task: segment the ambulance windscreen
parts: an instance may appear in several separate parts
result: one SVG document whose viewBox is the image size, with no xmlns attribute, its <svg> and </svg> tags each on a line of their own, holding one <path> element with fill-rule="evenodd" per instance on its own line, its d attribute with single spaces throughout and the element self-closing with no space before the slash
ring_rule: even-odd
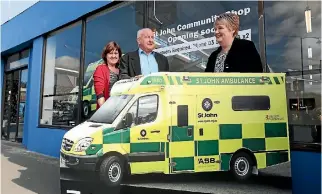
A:
<svg viewBox="0 0 322 194">
<path fill-rule="evenodd" d="M 133 95 L 120 95 L 118 96 L 113 96 L 109 97 L 107 101 L 96 111 L 88 121 L 88 122 L 101 123 L 112 124 L 113 122 L 123 109 L 133 97 Z"/>
</svg>

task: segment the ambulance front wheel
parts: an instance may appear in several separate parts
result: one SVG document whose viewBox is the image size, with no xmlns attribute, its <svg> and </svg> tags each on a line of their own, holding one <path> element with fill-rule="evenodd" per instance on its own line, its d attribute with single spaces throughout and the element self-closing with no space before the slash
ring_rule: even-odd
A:
<svg viewBox="0 0 322 194">
<path fill-rule="evenodd" d="M 238 153 L 232 157 L 230 165 L 230 169 L 234 176 L 237 180 L 244 181 L 249 180 L 252 175 L 252 171 L 254 164 L 254 162 L 250 156 L 250 155 L 244 152 L 239 152 L 241 153 Z"/>
<path fill-rule="evenodd" d="M 102 162 L 100 166 L 100 173 L 99 171 L 101 182 L 102 180 L 105 185 L 113 187 L 114 186 L 119 186 L 123 177 L 124 167 L 123 169 L 123 164 L 120 158 L 116 156 L 107 156 Z"/>
</svg>

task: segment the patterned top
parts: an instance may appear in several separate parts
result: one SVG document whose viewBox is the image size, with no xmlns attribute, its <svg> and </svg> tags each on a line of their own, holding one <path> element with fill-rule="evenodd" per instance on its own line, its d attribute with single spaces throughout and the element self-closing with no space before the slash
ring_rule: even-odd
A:
<svg viewBox="0 0 322 194">
<path fill-rule="evenodd" d="M 109 88 L 109 92 L 110 92 L 112 88 L 116 81 L 117 82 L 119 79 L 119 75 L 116 73 L 110 70 L 110 77 Z"/>
<path fill-rule="evenodd" d="M 215 66 L 214 68 L 214 72 L 223 72 L 224 70 L 224 64 L 227 54 L 223 52 L 220 52 L 217 57 L 216 60 Z"/>
</svg>

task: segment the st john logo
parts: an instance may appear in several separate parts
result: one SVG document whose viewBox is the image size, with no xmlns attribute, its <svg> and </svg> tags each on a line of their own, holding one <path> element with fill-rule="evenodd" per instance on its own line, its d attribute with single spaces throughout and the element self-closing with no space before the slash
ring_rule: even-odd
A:
<svg viewBox="0 0 322 194">
<path fill-rule="evenodd" d="M 202 101 L 202 107 L 206 112 L 207 110 L 207 112 L 211 110 L 213 106 L 213 104 L 211 100 L 212 99 L 206 98 Z"/>
</svg>

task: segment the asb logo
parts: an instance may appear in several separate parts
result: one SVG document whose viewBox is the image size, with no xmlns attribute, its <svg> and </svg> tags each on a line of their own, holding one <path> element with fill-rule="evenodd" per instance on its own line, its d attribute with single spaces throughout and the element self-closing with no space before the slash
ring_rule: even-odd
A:
<svg viewBox="0 0 322 194">
<path fill-rule="evenodd" d="M 202 101 L 202 107 L 206 112 L 207 110 L 207 112 L 211 110 L 213 106 L 213 104 L 211 100 L 212 99 L 206 98 Z"/>
</svg>

